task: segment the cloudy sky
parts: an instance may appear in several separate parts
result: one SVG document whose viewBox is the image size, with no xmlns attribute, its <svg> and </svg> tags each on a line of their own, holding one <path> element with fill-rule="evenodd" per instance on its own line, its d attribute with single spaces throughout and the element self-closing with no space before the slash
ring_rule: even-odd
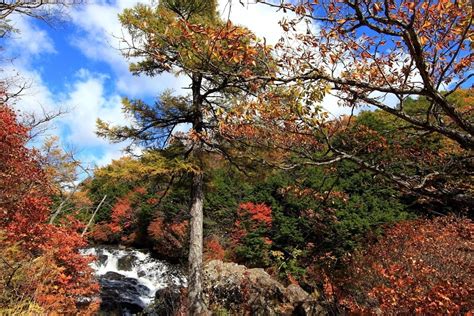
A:
<svg viewBox="0 0 474 316">
<path fill-rule="evenodd" d="M 128 71 L 128 64 L 118 51 L 121 28 L 117 15 L 125 8 L 133 6 L 138 1 L 128 0 L 108 1 L 92 0 L 86 5 L 77 6 L 70 9 L 68 20 L 63 24 L 51 26 L 28 17 L 12 16 L 11 21 L 20 32 L 3 44 L 12 60 L 2 65 L 3 72 L 2 76 L 11 75 L 16 73 L 29 82 L 31 86 L 17 102 L 16 107 L 24 111 L 51 111 L 58 108 L 67 109 L 68 113 L 55 121 L 49 132 L 59 136 L 64 146 L 74 148 L 83 162 L 101 166 L 122 155 L 121 150 L 124 144 L 110 144 L 107 140 L 99 138 L 95 135 L 96 118 L 115 123 L 123 123 L 125 119 L 121 112 L 121 97 L 127 97 L 151 99 L 167 88 L 178 91 L 187 84 L 184 80 L 167 74 L 152 78 L 132 76 Z M 224 18 L 229 17 L 235 23 L 246 26 L 271 44 L 276 42 L 282 34 L 278 23 L 283 15 L 272 8 L 258 4 L 241 5 L 238 1 L 219 0 L 219 8 Z M 340 113 L 333 99 L 328 99 L 325 103 L 333 113 Z"/>
</svg>

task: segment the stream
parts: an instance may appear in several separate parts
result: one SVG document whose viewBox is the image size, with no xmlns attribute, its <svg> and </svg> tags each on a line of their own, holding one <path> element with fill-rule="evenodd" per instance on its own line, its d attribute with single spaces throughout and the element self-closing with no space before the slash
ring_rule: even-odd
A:
<svg viewBox="0 0 474 316">
<path fill-rule="evenodd" d="M 101 289 L 100 294 L 102 302 L 100 308 L 101 314 L 112 315 L 132 315 L 146 311 L 147 307 L 154 302 L 157 291 L 172 286 L 186 286 L 186 279 L 180 267 L 161 260 L 153 258 L 148 251 L 129 248 L 123 248 L 115 246 L 98 246 L 85 249 L 81 252 L 85 255 L 95 255 L 98 259 L 91 264 L 99 281 Z"/>
</svg>

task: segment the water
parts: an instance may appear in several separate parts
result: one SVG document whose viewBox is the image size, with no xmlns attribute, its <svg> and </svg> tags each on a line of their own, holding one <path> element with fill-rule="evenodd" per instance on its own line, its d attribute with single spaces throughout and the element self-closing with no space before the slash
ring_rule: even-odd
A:
<svg viewBox="0 0 474 316">
<path fill-rule="evenodd" d="M 114 311 L 119 314 L 126 315 L 133 314 L 141 311 L 154 302 L 156 292 L 161 289 L 171 286 L 186 286 L 186 280 L 181 270 L 176 266 L 166 262 L 153 258 L 148 252 L 130 248 L 121 248 L 110 246 L 99 246 L 85 249 L 81 252 L 85 255 L 95 255 L 98 259 L 90 265 L 93 268 L 101 286 L 101 295 L 102 301 L 101 310 L 106 311 Z"/>
</svg>

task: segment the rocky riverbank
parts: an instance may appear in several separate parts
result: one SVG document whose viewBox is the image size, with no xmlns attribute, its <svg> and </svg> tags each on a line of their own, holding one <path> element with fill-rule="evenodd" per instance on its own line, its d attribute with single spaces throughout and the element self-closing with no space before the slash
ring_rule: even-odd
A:
<svg viewBox="0 0 474 316">
<path fill-rule="evenodd" d="M 210 310 L 212 315 L 260 315 L 264 316 L 281 315 L 327 315 L 326 308 L 321 304 L 317 293 L 309 294 L 297 285 L 293 284 L 286 287 L 274 279 L 262 269 L 249 269 L 244 266 L 233 263 L 227 263 L 217 260 L 213 260 L 206 264 L 203 273 L 203 291 L 205 301 Z M 156 292 L 156 298 L 154 303 L 150 308 L 158 315 L 186 315 L 182 304 L 186 288 L 172 287 Z"/>
<path fill-rule="evenodd" d="M 83 253 L 87 255 L 94 255 L 98 258 L 92 265 L 101 287 L 100 294 L 102 302 L 99 310 L 107 315 L 131 315 L 143 312 L 146 308 L 154 302 L 157 291 L 167 288 L 182 287 L 186 286 L 186 279 L 181 267 L 152 257 L 149 251 L 113 246 L 96 246 L 84 250 Z"/>
<path fill-rule="evenodd" d="M 185 314 L 186 281 L 184 272 L 181 267 L 153 258 L 148 252 L 135 249 L 110 246 L 99 246 L 84 250 L 84 254 L 94 254 L 97 258 L 96 262 L 92 265 L 101 286 L 101 312 L 110 315 L 134 315 L 138 314 L 151 316 Z M 212 260 L 205 265 L 203 273 L 203 289 L 204 299 L 214 315 L 326 315 L 325 308 L 319 303 L 319 296 L 316 292 L 310 294 L 294 283 L 286 287 L 274 279 L 262 269 L 257 268 L 251 269 L 235 263 L 229 263 L 218 260 Z"/>
<path fill-rule="evenodd" d="M 262 269 L 257 268 L 249 269 L 242 265 L 215 260 L 210 262 L 205 266 L 204 275 L 204 291 L 208 306 L 213 310 L 220 311 L 233 315 L 325 315 L 325 308 L 318 302 L 319 295 L 316 293 L 309 294 L 297 285 L 293 284 L 286 287 L 274 279 Z"/>
</svg>

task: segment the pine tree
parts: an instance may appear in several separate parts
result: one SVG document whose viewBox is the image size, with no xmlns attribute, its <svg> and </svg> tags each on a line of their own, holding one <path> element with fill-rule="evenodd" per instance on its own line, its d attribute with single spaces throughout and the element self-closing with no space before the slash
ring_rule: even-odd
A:
<svg viewBox="0 0 474 316">
<path fill-rule="evenodd" d="M 231 157 L 217 136 L 224 117 L 232 108 L 233 102 L 254 95 L 263 84 L 252 79 L 272 71 L 272 66 L 268 59 L 269 48 L 260 42 L 249 30 L 221 20 L 217 14 L 216 1 L 198 0 L 194 1 L 182 0 L 163 0 L 154 8 L 140 4 L 130 9 L 126 9 L 120 16 L 121 23 L 131 36 L 123 53 L 126 57 L 136 61 L 129 66 L 132 73 L 154 76 L 166 72 L 189 77 L 191 94 L 177 95 L 170 91 L 164 92 L 154 104 L 147 104 L 141 100 L 132 100 L 124 99 L 124 109 L 133 119 L 133 124 L 128 126 L 111 126 L 105 122 L 98 120 L 98 134 L 114 141 L 131 140 L 133 144 L 144 146 L 150 150 L 167 146 L 173 141 L 182 143 L 176 157 L 193 164 L 190 216 L 189 279 L 188 277 L 189 311 L 192 315 L 204 314 L 207 310 L 202 297 L 201 274 L 202 270 L 203 208 L 204 195 L 203 186 L 205 168 L 202 157 L 205 151 L 218 152 L 229 158 Z M 187 124 L 192 127 L 188 133 L 172 133 L 178 124 Z"/>
</svg>

